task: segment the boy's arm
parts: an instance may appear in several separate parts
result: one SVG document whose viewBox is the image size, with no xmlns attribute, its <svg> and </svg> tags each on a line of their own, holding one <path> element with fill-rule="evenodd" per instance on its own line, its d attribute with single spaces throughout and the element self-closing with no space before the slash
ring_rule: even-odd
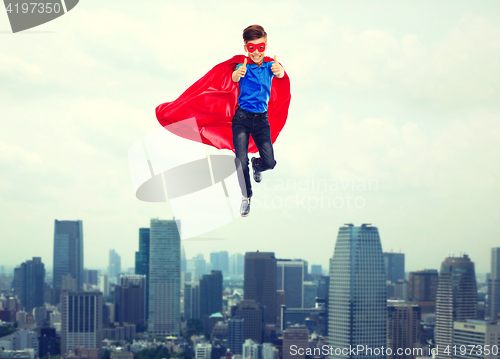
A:
<svg viewBox="0 0 500 359">
<path fill-rule="evenodd" d="M 284 68 L 277 62 L 276 55 L 274 57 L 274 62 L 272 66 L 271 65 L 271 70 L 273 73 L 277 78 L 281 78 L 284 77 Z"/>
<path fill-rule="evenodd" d="M 247 59 L 245 58 L 244 62 L 241 66 L 239 65 L 238 64 L 236 69 L 232 74 L 232 80 L 235 82 L 239 82 L 241 78 L 245 76 L 246 72 L 246 69 Z"/>
</svg>

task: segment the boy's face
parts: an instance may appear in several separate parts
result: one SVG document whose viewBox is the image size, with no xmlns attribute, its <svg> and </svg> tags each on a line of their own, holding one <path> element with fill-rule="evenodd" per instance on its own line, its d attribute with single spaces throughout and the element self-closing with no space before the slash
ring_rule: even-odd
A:
<svg viewBox="0 0 500 359">
<path fill-rule="evenodd" d="M 267 39 L 263 37 L 261 38 L 249 41 L 244 47 L 245 51 L 247 51 L 247 55 L 254 63 L 259 64 L 263 61 L 265 55 L 265 51 L 267 47 Z M 264 44 L 263 48 L 262 44 Z M 262 52 L 258 51 L 261 50 Z"/>
</svg>

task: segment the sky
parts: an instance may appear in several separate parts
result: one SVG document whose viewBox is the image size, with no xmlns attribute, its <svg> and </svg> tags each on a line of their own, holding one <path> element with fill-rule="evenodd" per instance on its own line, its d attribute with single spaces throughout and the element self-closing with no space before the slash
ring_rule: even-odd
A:
<svg viewBox="0 0 500 359">
<path fill-rule="evenodd" d="M 500 8 L 499 2 L 431 1 L 272 1 L 193 1 L 159 1 L 137 2 L 84 0 L 63 17 L 29 30 L 12 34 L 6 13 L 0 11 L 0 265 L 13 266 L 39 255 L 47 267 L 52 267 L 54 220 L 83 220 L 85 268 L 107 268 L 109 249 L 115 249 L 122 258 L 122 268 L 133 267 L 140 227 L 148 227 L 151 218 L 170 219 L 175 215 L 168 203 L 146 203 L 136 199 L 127 154 L 133 143 L 160 128 L 153 111 L 161 103 L 172 101 L 216 64 L 243 52 L 242 30 L 250 24 L 261 24 L 268 34 L 267 57 L 276 55 L 290 78 L 292 96 L 287 123 L 274 145 L 277 167 L 263 174 L 263 183 L 255 185 L 250 217 L 242 218 L 183 243 L 188 259 L 202 253 L 208 261 L 210 251 L 244 252 L 257 250 L 275 252 L 277 258 L 301 258 L 327 269 L 339 228 L 346 223 L 370 223 L 379 229 L 383 251 L 406 253 L 406 271 L 437 268 L 448 255 L 468 254 L 476 266 L 476 272 L 489 272 L 491 248 L 500 246 L 499 212 L 500 192 Z M 228 153 L 207 148 L 207 154 Z"/>
</svg>

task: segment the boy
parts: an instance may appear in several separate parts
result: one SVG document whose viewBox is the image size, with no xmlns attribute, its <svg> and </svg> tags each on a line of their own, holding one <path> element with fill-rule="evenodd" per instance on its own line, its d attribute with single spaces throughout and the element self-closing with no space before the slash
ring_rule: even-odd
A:
<svg viewBox="0 0 500 359">
<path fill-rule="evenodd" d="M 272 77 L 283 78 L 285 73 L 283 68 L 276 60 L 276 55 L 271 63 L 265 56 L 267 44 L 267 34 L 261 25 L 252 25 L 243 30 L 244 50 L 248 53 L 242 64 L 238 64 L 232 74 L 232 80 L 239 83 L 238 107 L 232 120 L 233 144 L 235 150 L 236 164 L 242 166 L 243 178 L 238 177 L 243 196 L 240 211 L 241 216 L 246 217 L 250 211 L 250 200 L 253 195 L 250 181 L 248 156 L 249 136 L 251 135 L 260 154 L 259 158 L 252 157 L 253 178 L 257 183 L 262 181 L 262 172 L 274 168 L 276 164 L 273 151 L 270 127 L 267 114 L 268 104 L 271 95 Z"/>
</svg>

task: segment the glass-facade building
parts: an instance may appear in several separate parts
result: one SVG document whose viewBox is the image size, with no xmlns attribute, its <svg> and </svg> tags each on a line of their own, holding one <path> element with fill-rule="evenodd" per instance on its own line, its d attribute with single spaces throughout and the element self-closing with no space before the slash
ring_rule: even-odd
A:
<svg viewBox="0 0 500 359">
<path fill-rule="evenodd" d="M 149 268 L 149 314 L 148 331 L 154 334 L 161 335 L 171 335 L 176 336 L 180 334 L 180 330 L 181 312 L 180 308 L 181 290 L 181 250 L 180 237 L 176 220 L 166 220 L 152 219 L 150 226 L 150 245 Z"/>
<path fill-rule="evenodd" d="M 53 263 L 53 282 L 54 288 L 60 290 L 62 287 L 62 277 L 69 274 L 75 279 L 79 290 L 83 290 L 84 261 L 83 252 L 83 225 L 81 220 L 73 221 L 61 221 L 55 220 L 54 240 Z"/>
<path fill-rule="evenodd" d="M 276 276 L 276 290 L 285 290 L 285 298 L 286 306 L 290 308 L 304 308 L 303 301 L 304 295 L 303 290 L 303 286 L 305 275 L 306 275 L 307 265 L 305 261 L 299 259 L 295 260 L 285 259 L 277 259 Z"/>
<path fill-rule="evenodd" d="M 339 229 L 333 256 L 330 262 L 329 321 L 329 346 L 340 349 L 360 346 L 372 348 L 372 355 L 368 355 L 364 352 L 354 356 L 348 349 L 344 354 L 331 356 L 337 358 L 362 358 L 369 359 L 386 357 L 377 353 L 373 349 L 386 346 L 386 336 L 387 314 L 385 269 L 382 249 L 378 229 L 367 224 L 358 227 L 348 224 Z"/>
<path fill-rule="evenodd" d="M 383 253 L 384 257 L 384 262 L 386 274 L 386 280 L 396 284 L 400 280 L 405 280 L 405 257 L 404 253 Z"/>
<path fill-rule="evenodd" d="M 135 253 L 135 275 L 146 275 L 146 320 L 149 315 L 149 263 L 150 241 L 150 228 L 139 228 L 139 251 Z"/>
<path fill-rule="evenodd" d="M 492 320 L 496 320 L 500 311 L 500 248 L 491 248 L 491 271 L 490 273 L 491 277 L 488 281 L 488 289 L 487 316 Z"/>
<path fill-rule="evenodd" d="M 21 264 L 21 284 L 20 295 L 21 309 L 27 312 L 32 312 L 34 308 L 44 306 L 45 284 L 45 269 L 40 257 L 32 257 L 34 258 Z"/>
<path fill-rule="evenodd" d="M 450 358 L 449 354 L 444 352 L 446 346 L 453 346 L 453 326 L 455 321 L 463 321 L 477 318 L 477 289 L 474 264 L 466 254 L 462 257 L 448 257 L 443 261 L 439 275 L 437 295 L 436 312 L 435 342 L 438 348 L 438 353 L 437 358 Z"/>
</svg>

